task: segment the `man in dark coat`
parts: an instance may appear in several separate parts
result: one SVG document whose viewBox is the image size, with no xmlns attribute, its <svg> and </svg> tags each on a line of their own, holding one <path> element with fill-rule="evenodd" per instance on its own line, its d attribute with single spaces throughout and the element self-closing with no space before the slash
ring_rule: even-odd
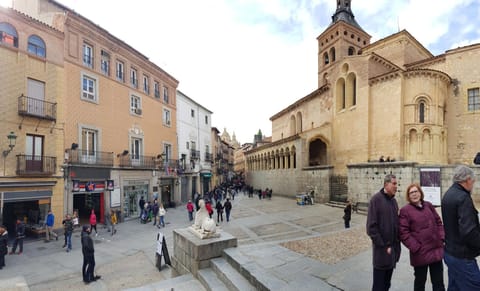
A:
<svg viewBox="0 0 480 291">
<path fill-rule="evenodd" d="M 366 227 L 368 236 L 369 235 L 372 241 L 373 267 L 373 284 L 372 291 L 389 290 L 393 271 L 400 257 L 401 245 L 400 247 L 399 228 L 398 205 L 395 199 L 395 195 L 397 191 L 397 183 L 396 176 L 392 174 L 387 174 L 384 179 L 384 187 L 370 199 Z"/>
<path fill-rule="evenodd" d="M 8 252 L 8 233 L 6 227 L 2 225 L 0 225 L 0 269 L 2 269 L 5 265 L 5 256 Z"/>
<path fill-rule="evenodd" d="M 226 201 L 223 206 L 225 210 L 226 214 L 226 218 L 227 222 L 229 222 L 231 210 L 232 209 L 232 205 L 229 198 L 227 198 Z"/>
<path fill-rule="evenodd" d="M 19 219 L 17 219 L 15 229 L 15 238 L 13 246 L 11 251 L 10 254 L 15 254 L 17 248 L 17 244 L 19 247 L 19 255 L 23 253 L 23 243 L 25 236 L 25 226 L 24 222 Z"/>
<path fill-rule="evenodd" d="M 350 224 L 352 211 L 352 205 L 350 201 L 347 201 L 347 204 L 344 209 L 344 216 L 343 216 L 345 228 L 350 228 Z"/>
<path fill-rule="evenodd" d="M 82 270 L 83 280 L 85 284 L 89 284 L 90 282 L 95 281 L 101 278 L 101 276 L 94 276 L 95 261 L 94 256 L 94 247 L 92 238 L 90 236 L 91 230 L 89 225 L 84 225 L 82 228 L 81 239 L 83 258 L 83 263 Z"/>
<path fill-rule="evenodd" d="M 143 197 L 142 195 L 140 200 L 139 200 L 140 216 L 141 217 L 144 211 L 145 205 L 144 195 Z"/>
<path fill-rule="evenodd" d="M 473 170 L 468 167 L 462 165 L 455 168 L 453 175 L 453 184 L 444 195 L 442 201 L 442 212 L 445 234 L 445 239 L 444 260 L 448 268 L 448 290 L 480 290 L 480 274 L 476 258 L 480 253 L 480 226 L 478 214 L 471 197 L 471 192 L 475 182 L 475 176 Z"/>
</svg>

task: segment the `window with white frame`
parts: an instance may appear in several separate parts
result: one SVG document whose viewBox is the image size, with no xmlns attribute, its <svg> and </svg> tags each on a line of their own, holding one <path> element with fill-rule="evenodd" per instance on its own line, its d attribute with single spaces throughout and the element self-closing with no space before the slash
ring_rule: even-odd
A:
<svg viewBox="0 0 480 291">
<path fill-rule="evenodd" d="M 192 118 L 195 117 L 195 110 L 193 109 L 191 109 L 191 116 Z"/>
<path fill-rule="evenodd" d="M 158 82 L 156 80 L 154 83 L 154 94 L 155 98 L 160 98 L 160 86 Z"/>
<path fill-rule="evenodd" d="M 166 109 L 164 109 L 163 112 L 163 123 L 168 126 L 172 125 L 171 124 L 171 114 L 170 110 Z"/>
<path fill-rule="evenodd" d="M 164 144 L 164 147 L 163 152 L 165 155 L 165 161 L 169 161 L 171 159 L 172 155 L 172 145 L 170 144 Z"/>
<path fill-rule="evenodd" d="M 82 75 L 82 99 L 98 102 L 97 89 L 97 82 L 96 78 L 83 74 Z"/>
<path fill-rule="evenodd" d="M 131 140 L 131 159 L 139 161 L 141 158 L 143 154 L 143 140 L 140 138 L 136 137 L 132 137 Z"/>
<path fill-rule="evenodd" d="M 144 93 L 148 95 L 150 93 L 149 86 L 149 77 L 145 75 L 143 75 L 143 89 Z"/>
<path fill-rule="evenodd" d="M 101 53 L 101 70 L 104 75 L 109 76 L 110 76 L 110 54 L 104 50 L 102 50 Z"/>
<path fill-rule="evenodd" d="M 94 129 L 88 128 L 82 128 L 81 131 L 81 139 L 80 143 L 81 147 L 81 162 L 88 163 L 94 163 L 96 160 L 96 156 L 98 140 L 98 131 Z"/>
<path fill-rule="evenodd" d="M 186 144 L 186 148 L 188 151 L 189 147 L 189 142 L 187 140 Z"/>
<path fill-rule="evenodd" d="M 131 95 L 130 105 L 130 109 L 131 113 L 133 113 L 137 115 L 141 115 L 142 113 L 141 98 L 137 96 L 133 95 Z"/>
<path fill-rule="evenodd" d="M 169 103 L 169 94 L 168 89 L 165 85 L 163 88 L 163 97 L 164 95 L 163 99 L 165 103 Z"/>
<path fill-rule="evenodd" d="M 130 76 L 131 84 L 134 88 L 138 88 L 138 87 L 137 70 L 133 68 L 132 67 L 130 72 L 131 72 Z"/>
<path fill-rule="evenodd" d="M 121 61 L 117 61 L 116 64 L 116 76 L 118 81 L 125 82 L 124 69 L 124 63 Z"/>
<path fill-rule="evenodd" d="M 39 36 L 35 35 L 31 35 L 28 39 L 28 52 L 34 54 L 39 57 L 45 58 L 46 54 L 46 48 L 45 43 Z"/>
<path fill-rule="evenodd" d="M 93 47 L 90 45 L 86 43 L 84 43 L 83 46 L 83 64 L 88 67 L 91 68 L 93 68 L 93 60 L 94 62 L 93 53 Z"/>
<path fill-rule="evenodd" d="M 16 29 L 10 24 L 5 22 L 1 22 L 0 25 L 0 43 L 5 44 L 7 44 L 18 48 L 18 35 Z"/>
<path fill-rule="evenodd" d="M 480 88 L 470 88 L 472 89 L 468 89 L 468 111 L 475 111 L 480 110 Z"/>
</svg>

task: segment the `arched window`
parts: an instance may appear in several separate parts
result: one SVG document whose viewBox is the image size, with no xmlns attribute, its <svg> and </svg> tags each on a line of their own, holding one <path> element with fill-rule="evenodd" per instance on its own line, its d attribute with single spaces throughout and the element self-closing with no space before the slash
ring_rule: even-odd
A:
<svg viewBox="0 0 480 291">
<path fill-rule="evenodd" d="M 348 107 L 356 105 L 356 75 L 352 72 L 350 73 L 349 73 L 347 77 L 346 94 L 346 106 Z"/>
<path fill-rule="evenodd" d="M 3 22 L 1 23 L 0 24 L 0 41 L 1 43 L 10 45 L 18 48 L 18 36 L 16 30 L 13 26 L 8 23 L 4 22 Z"/>
<path fill-rule="evenodd" d="M 424 123 L 425 121 L 425 104 L 424 102 L 420 102 L 419 105 L 419 123 Z"/>
<path fill-rule="evenodd" d="M 348 50 L 348 54 L 349 56 L 354 55 L 355 55 L 355 48 L 353 47 L 349 47 Z"/>
<path fill-rule="evenodd" d="M 336 104 L 337 112 L 346 108 L 346 96 L 345 79 L 341 78 L 337 80 L 336 87 Z"/>
<path fill-rule="evenodd" d="M 328 53 L 325 52 L 324 55 L 324 63 L 325 65 L 329 64 L 329 58 Z"/>
<path fill-rule="evenodd" d="M 333 46 L 330 50 L 330 58 L 333 63 L 336 59 L 335 49 Z"/>
<path fill-rule="evenodd" d="M 40 57 L 45 58 L 46 56 L 46 51 L 45 42 L 39 37 L 35 35 L 31 35 L 28 39 L 28 52 L 36 55 Z"/>
</svg>

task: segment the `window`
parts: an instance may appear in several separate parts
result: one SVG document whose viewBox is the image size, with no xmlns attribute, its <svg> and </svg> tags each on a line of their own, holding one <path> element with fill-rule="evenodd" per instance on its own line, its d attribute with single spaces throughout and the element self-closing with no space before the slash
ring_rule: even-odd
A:
<svg viewBox="0 0 480 291">
<path fill-rule="evenodd" d="M 171 159 L 172 155 L 172 145 L 170 144 L 164 144 L 164 147 L 163 152 L 165 155 L 165 160 L 167 161 Z"/>
<path fill-rule="evenodd" d="M 205 124 L 209 125 L 208 124 L 208 115 L 205 115 Z"/>
<path fill-rule="evenodd" d="M 106 76 L 110 76 L 110 57 L 109 53 L 103 50 L 101 52 L 101 69 L 102 73 L 106 75 Z"/>
<path fill-rule="evenodd" d="M 187 140 L 186 145 L 186 149 L 189 149 L 189 142 Z"/>
<path fill-rule="evenodd" d="M 196 142 L 195 141 L 191 141 L 191 148 L 192 150 L 196 150 Z"/>
<path fill-rule="evenodd" d="M 39 37 L 35 35 L 31 35 L 28 39 L 28 52 L 40 57 L 45 58 L 46 54 L 46 49 L 44 41 Z"/>
<path fill-rule="evenodd" d="M 123 82 L 125 81 L 124 72 L 124 63 L 120 61 L 117 61 L 116 66 L 116 74 L 117 80 Z"/>
<path fill-rule="evenodd" d="M 191 109 L 191 117 L 195 117 L 195 113 L 194 109 Z"/>
<path fill-rule="evenodd" d="M 149 77 L 145 75 L 143 75 L 143 89 L 144 93 L 148 95 L 149 93 Z"/>
<path fill-rule="evenodd" d="M 130 109 L 131 113 L 133 113 L 137 115 L 141 115 L 142 114 L 141 103 L 141 98 L 137 96 L 133 95 L 131 95 L 131 100 Z"/>
<path fill-rule="evenodd" d="M 93 68 L 93 47 L 88 44 L 84 43 L 83 46 L 83 64 L 88 67 L 91 68 Z"/>
<path fill-rule="evenodd" d="M 81 131 L 81 142 L 80 140 L 81 148 L 81 162 L 88 163 L 95 163 L 96 159 L 98 133 L 98 131 L 93 129 L 87 128 L 82 128 Z"/>
<path fill-rule="evenodd" d="M 480 88 L 471 88 L 473 89 L 468 89 L 468 111 L 473 111 L 480 110 Z"/>
<path fill-rule="evenodd" d="M 8 23 L 2 22 L 4 23 L 0 23 L 0 42 L 3 44 L 7 44 L 18 48 L 18 36 L 16 30 L 13 26 Z"/>
<path fill-rule="evenodd" d="M 329 58 L 328 53 L 324 53 L 324 63 L 325 65 L 329 64 Z"/>
<path fill-rule="evenodd" d="M 138 87 L 137 70 L 133 68 L 131 68 L 131 72 L 130 76 L 131 84 L 134 88 L 138 88 Z"/>
<path fill-rule="evenodd" d="M 169 103 L 168 89 L 165 85 L 163 88 L 163 90 L 164 102 L 167 103 Z"/>
<path fill-rule="evenodd" d="M 425 117 L 425 104 L 424 102 L 420 102 L 419 105 L 419 123 L 424 123 Z"/>
<path fill-rule="evenodd" d="M 210 153 L 209 149 L 209 145 L 206 145 L 205 147 L 205 151 L 206 153 Z"/>
<path fill-rule="evenodd" d="M 34 115 L 40 116 L 44 116 L 49 113 L 53 114 L 44 103 L 45 97 L 45 84 L 44 82 L 28 78 L 27 79 L 27 96 L 30 97 L 26 100 L 27 112 Z"/>
<path fill-rule="evenodd" d="M 336 56 L 335 49 L 333 46 L 330 50 L 331 61 L 334 62 L 336 60 Z"/>
<path fill-rule="evenodd" d="M 43 172 L 43 163 L 42 158 L 43 160 L 44 137 L 43 136 L 27 134 L 26 139 L 25 159 L 26 165 L 26 170 L 32 172 Z"/>
<path fill-rule="evenodd" d="M 131 156 L 132 160 L 137 160 L 138 162 L 143 154 L 143 141 L 141 138 L 137 138 L 133 137 L 131 140 Z"/>
<path fill-rule="evenodd" d="M 158 82 L 156 80 L 154 83 L 154 92 L 155 98 L 160 98 L 160 91 L 159 93 L 160 88 L 158 87 L 160 87 Z"/>
<path fill-rule="evenodd" d="M 349 47 L 348 50 L 348 55 L 351 56 L 355 54 L 355 51 L 354 47 Z"/>
<path fill-rule="evenodd" d="M 170 126 L 171 124 L 171 113 L 168 109 L 164 109 L 163 114 L 163 121 L 164 125 Z"/>
<path fill-rule="evenodd" d="M 97 81 L 96 79 L 86 75 L 82 74 L 82 99 L 84 99 L 92 101 L 98 101 L 97 94 Z"/>
</svg>

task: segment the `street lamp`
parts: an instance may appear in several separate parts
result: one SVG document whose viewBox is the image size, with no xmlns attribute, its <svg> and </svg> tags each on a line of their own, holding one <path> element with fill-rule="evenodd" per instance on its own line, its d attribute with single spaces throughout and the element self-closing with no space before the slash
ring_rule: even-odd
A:
<svg viewBox="0 0 480 291">
<path fill-rule="evenodd" d="M 15 135 L 13 131 L 7 136 L 7 137 L 9 141 L 9 149 L 3 151 L 3 157 L 9 156 L 7 155 L 12 151 L 16 144 L 16 140 L 17 136 Z"/>
</svg>

